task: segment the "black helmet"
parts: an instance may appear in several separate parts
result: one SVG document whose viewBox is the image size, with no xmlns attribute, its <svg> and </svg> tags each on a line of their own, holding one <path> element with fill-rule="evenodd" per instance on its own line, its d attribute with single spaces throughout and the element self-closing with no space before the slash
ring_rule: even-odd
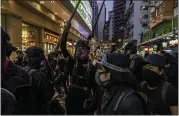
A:
<svg viewBox="0 0 179 116">
<path fill-rule="evenodd" d="M 151 54 L 146 58 L 146 62 L 155 66 L 157 66 L 163 69 L 165 68 L 165 61 L 164 57 L 157 54 Z"/>
<path fill-rule="evenodd" d="M 111 53 L 107 54 L 101 53 L 101 57 L 99 62 L 98 63 L 102 65 L 106 68 L 106 70 L 110 72 L 111 78 L 113 80 L 123 82 L 134 83 L 132 82 L 136 83 L 136 79 L 134 75 L 130 72 L 128 68 L 129 64 L 129 60 L 128 57 L 122 54 L 118 53 Z"/>
<path fill-rule="evenodd" d="M 42 48 L 35 46 L 30 46 L 32 47 L 28 47 L 26 50 L 27 57 L 42 57 L 40 56 L 44 55 L 44 50 Z"/>
<path fill-rule="evenodd" d="M 86 41 L 83 40 L 79 40 L 76 44 L 75 46 L 77 47 L 75 48 L 75 55 L 74 56 L 76 59 L 80 58 L 80 59 L 82 59 L 86 61 L 88 59 L 89 50 L 90 50 L 89 46 L 87 45 Z M 82 52 L 85 49 L 85 53 Z M 86 49 L 85 48 L 86 48 Z"/>
<path fill-rule="evenodd" d="M 131 54 L 136 54 L 137 52 L 137 40 L 132 40 L 130 41 L 124 45 L 125 46 L 120 49 L 124 49 L 124 51 L 130 50 L 131 52 Z"/>
<path fill-rule="evenodd" d="M 82 40 L 81 40 L 77 41 L 77 42 L 75 46 L 77 47 L 80 46 L 87 47 L 85 48 L 89 49 L 89 46 L 88 46 L 86 41 Z"/>
</svg>

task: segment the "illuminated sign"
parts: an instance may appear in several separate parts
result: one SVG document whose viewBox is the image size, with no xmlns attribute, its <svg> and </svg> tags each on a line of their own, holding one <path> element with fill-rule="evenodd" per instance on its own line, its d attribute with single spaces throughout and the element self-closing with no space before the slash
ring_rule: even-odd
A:
<svg viewBox="0 0 179 116">
<path fill-rule="evenodd" d="M 82 18 L 86 23 L 91 30 L 92 30 L 92 23 L 91 25 L 92 19 L 92 11 L 89 1 L 82 1 L 79 6 L 77 10 L 78 12 Z M 79 1 L 73 0 L 70 1 L 75 8 L 76 6 L 78 2 Z"/>
</svg>

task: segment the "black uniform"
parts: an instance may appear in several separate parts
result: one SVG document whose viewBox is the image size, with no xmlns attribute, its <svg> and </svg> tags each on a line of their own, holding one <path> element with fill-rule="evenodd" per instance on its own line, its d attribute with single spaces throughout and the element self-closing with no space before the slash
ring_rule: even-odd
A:
<svg viewBox="0 0 179 116">
<path fill-rule="evenodd" d="M 165 69 L 166 69 L 165 73 L 168 78 L 168 82 L 170 82 L 177 90 L 178 88 L 178 63 L 176 58 L 169 54 L 165 52 L 163 52 L 163 56 L 165 57 L 166 66 Z"/>
<path fill-rule="evenodd" d="M 34 46 L 27 48 L 26 52 L 28 59 L 28 66 L 24 68 L 29 74 L 32 78 L 32 82 L 31 80 L 32 85 L 36 87 L 37 93 L 36 97 L 37 103 L 37 108 L 38 114 L 47 114 L 46 109 L 47 106 L 49 101 L 51 100 L 54 94 L 54 91 L 53 86 L 50 82 L 45 74 L 41 71 L 40 70 L 40 66 L 41 62 L 44 58 L 43 51 L 44 50 L 40 48 L 35 46 Z M 30 74 L 31 70 L 35 70 L 32 73 L 31 72 Z"/>
<path fill-rule="evenodd" d="M 94 97 L 93 102 L 91 109 L 91 111 L 97 110 L 96 111 L 97 114 L 106 115 L 139 115 L 144 114 L 144 111 L 142 102 L 136 93 L 133 88 L 135 88 L 136 84 L 136 80 L 134 75 L 128 70 L 128 58 L 124 56 L 121 54 L 111 53 L 113 54 L 107 54 L 106 57 L 108 59 L 104 59 L 102 58 L 101 62 L 105 69 L 105 72 L 110 72 L 110 79 L 103 82 L 98 79 L 101 87 L 98 88 Z M 99 78 L 100 74 L 100 73 L 101 72 L 97 73 L 95 78 Z M 95 106 L 98 105 L 98 107 Z M 98 109 L 93 109 L 96 108 Z"/>
<path fill-rule="evenodd" d="M 129 68 L 131 72 L 135 75 L 138 82 L 139 84 L 142 80 L 142 72 L 141 74 L 144 65 L 145 63 L 143 59 L 137 54 L 134 54 L 130 55 L 129 59 L 130 57 L 130 63 Z"/>
<path fill-rule="evenodd" d="M 10 44 L 10 39 L 8 34 L 1 28 L 2 40 L 1 38 L 2 46 L 1 51 L 2 55 L 1 58 L 2 62 L 1 77 L 2 86 L 1 87 L 8 90 L 9 91 L 15 96 L 17 102 L 16 103 L 14 108 L 15 108 L 13 112 L 8 111 L 8 114 L 30 114 L 34 113 L 34 109 L 33 108 L 29 109 L 33 103 L 28 98 L 33 98 L 33 97 L 32 93 L 31 95 L 29 94 L 28 96 L 24 95 L 30 88 L 31 85 L 28 84 L 29 80 L 29 77 L 26 71 L 24 70 L 19 66 L 15 64 L 11 61 L 10 60 L 7 56 L 9 55 L 10 51 L 8 51 L 8 44 Z M 26 99 L 26 100 L 28 99 L 29 101 L 25 102 L 27 103 L 21 102 Z M 7 109 L 3 107 L 6 105 L 3 105 L 2 109 Z M 12 105 L 14 105 L 13 101 L 12 100 Z M 25 90 L 25 92 L 23 91 L 20 90 Z M 5 97 L 4 100 L 6 99 Z M 30 101 L 31 103 L 28 102 Z M 7 95 L 6 93 L 5 95 Z"/>
<path fill-rule="evenodd" d="M 66 98 L 66 108 L 67 114 L 88 114 L 88 113 L 87 109 L 84 108 L 84 104 L 85 100 L 89 98 L 89 93 L 91 89 L 89 85 L 93 82 L 88 83 L 89 78 L 94 78 L 94 76 L 88 74 L 90 74 L 89 69 L 89 60 L 88 56 L 89 52 L 89 48 L 86 43 L 85 41 L 79 40 L 76 45 L 75 55 L 74 56 L 74 60 L 72 57 L 69 53 L 66 47 L 66 43 L 68 34 L 68 32 L 65 32 L 63 38 L 62 37 L 60 47 L 64 57 L 69 59 L 67 64 L 68 66 L 68 71 L 70 76 L 71 74 L 71 85 L 70 85 L 68 94 Z M 81 52 L 86 49 L 85 53 Z M 90 73 L 92 74 L 94 74 L 95 73 Z M 84 57 L 81 57 L 82 56 Z"/>
<path fill-rule="evenodd" d="M 129 68 L 131 72 L 135 75 L 138 82 L 139 84 L 142 80 L 142 69 L 145 63 L 143 59 L 137 54 L 137 49 L 136 40 L 132 40 L 126 44 L 123 49 L 124 49 L 124 54 L 128 56 L 130 60 Z"/>
</svg>

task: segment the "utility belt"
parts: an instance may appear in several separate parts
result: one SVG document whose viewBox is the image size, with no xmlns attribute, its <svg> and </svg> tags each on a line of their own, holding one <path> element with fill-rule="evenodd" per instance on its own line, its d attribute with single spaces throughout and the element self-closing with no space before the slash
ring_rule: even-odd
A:
<svg viewBox="0 0 179 116">
<path fill-rule="evenodd" d="M 82 86 L 87 86 L 88 82 L 88 79 L 83 77 L 84 76 L 74 75 L 72 78 L 72 83 L 75 84 Z"/>
<path fill-rule="evenodd" d="M 80 89 L 87 91 L 88 89 L 87 90 L 88 79 L 83 77 L 84 76 L 74 75 L 72 78 L 72 84 L 71 82 L 72 87 Z"/>
<path fill-rule="evenodd" d="M 88 88 L 86 87 L 80 86 L 76 84 L 71 84 L 71 87 L 74 88 L 80 89 L 86 91 L 88 91 Z"/>
</svg>

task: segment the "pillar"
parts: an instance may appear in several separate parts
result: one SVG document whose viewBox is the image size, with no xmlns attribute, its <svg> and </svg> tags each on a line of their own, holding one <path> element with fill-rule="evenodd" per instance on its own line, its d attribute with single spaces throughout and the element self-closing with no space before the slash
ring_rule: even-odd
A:
<svg viewBox="0 0 179 116">
<path fill-rule="evenodd" d="M 44 54 L 47 55 L 48 51 L 47 53 L 47 49 L 45 43 L 45 35 L 44 28 L 40 28 L 40 37 L 39 42 L 40 40 L 39 45 L 44 51 Z"/>
<path fill-rule="evenodd" d="M 9 14 L 5 14 L 5 15 L 4 19 L 5 18 L 4 22 L 5 20 L 4 24 L 5 30 L 8 32 L 11 39 L 12 40 L 10 40 L 13 45 L 14 46 L 20 48 L 18 49 L 22 49 L 22 19 L 21 17 Z M 13 52 L 11 56 L 11 59 L 14 60 L 16 56 L 16 53 Z"/>
</svg>

